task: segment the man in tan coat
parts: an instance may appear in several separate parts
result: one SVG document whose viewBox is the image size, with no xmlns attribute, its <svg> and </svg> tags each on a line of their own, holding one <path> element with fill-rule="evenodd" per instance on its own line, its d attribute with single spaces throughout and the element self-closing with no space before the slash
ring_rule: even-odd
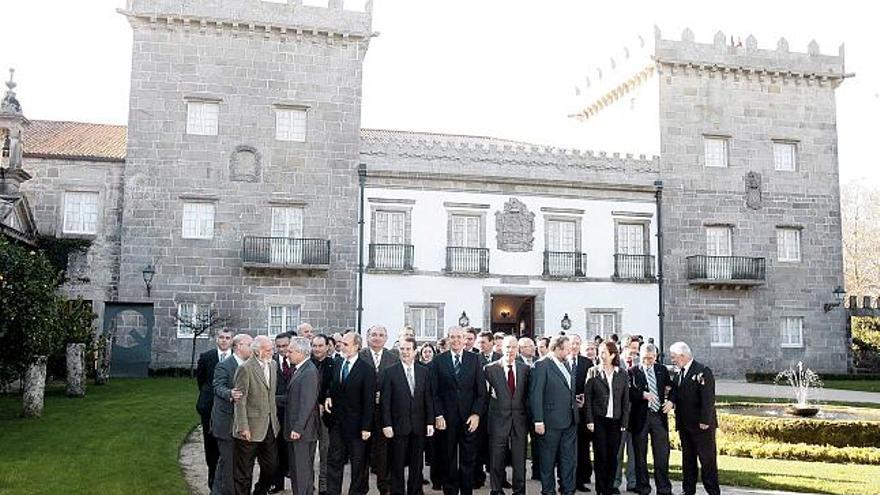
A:
<svg viewBox="0 0 880 495">
<path fill-rule="evenodd" d="M 258 458 L 260 465 L 260 478 L 254 488 L 254 495 L 266 494 L 277 464 L 276 435 L 280 428 L 276 410 L 275 396 L 277 380 L 277 368 L 272 360 L 273 344 L 267 336 L 257 336 L 252 343 L 252 356 L 235 371 L 234 388 L 239 390 L 243 396 L 234 406 L 234 434 L 235 442 L 234 471 L 235 491 L 236 495 L 250 495 L 254 459 Z"/>
</svg>

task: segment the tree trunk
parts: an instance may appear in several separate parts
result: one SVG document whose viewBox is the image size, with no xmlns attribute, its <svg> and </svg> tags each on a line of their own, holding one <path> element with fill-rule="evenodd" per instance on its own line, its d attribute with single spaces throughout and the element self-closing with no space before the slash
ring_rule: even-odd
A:
<svg viewBox="0 0 880 495">
<path fill-rule="evenodd" d="M 198 336 L 194 331 L 192 340 L 191 361 L 190 371 L 191 373 L 191 378 L 195 376 L 195 366 L 196 344 L 196 340 Z"/>
<path fill-rule="evenodd" d="M 104 385 L 109 381 L 110 373 L 112 339 L 107 339 L 101 338 L 99 342 L 96 371 L 95 376 L 95 385 Z"/>
<path fill-rule="evenodd" d="M 85 344 L 81 343 L 72 343 L 67 345 L 66 353 L 67 375 L 67 380 L 66 395 L 69 397 L 84 397 L 86 392 L 85 387 L 84 353 L 85 349 Z"/>
<path fill-rule="evenodd" d="M 28 418 L 41 417 L 43 412 L 45 386 L 47 370 L 47 356 L 37 356 L 29 365 L 25 374 L 24 387 L 24 392 L 22 402 L 22 416 Z"/>
</svg>

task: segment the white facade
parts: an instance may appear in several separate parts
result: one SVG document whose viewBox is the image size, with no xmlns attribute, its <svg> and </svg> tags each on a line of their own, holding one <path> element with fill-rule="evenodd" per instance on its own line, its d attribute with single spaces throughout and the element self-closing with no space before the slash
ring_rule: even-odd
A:
<svg viewBox="0 0 880 495">
<path fill-rule="evenodd" d="M 562 317 L 567 314 L 572 324 L 569 332 L 592 336 L 593 328 L 588 326 L 589 314 L 593 312 L 611 312 L 617 315 L 617 333 L 635 333 L 658 338 L 658 298 L 656 281 L 647 279 L 637 283 L 614 280 L 615 254 L 626 243 L 616 235 L 619 224 L 644 225 L 645 254 L 656 257 L 656 211 L 652 196 L 646 195 L 644 201 L 581 199 L 553 197 L 368 187 L 366 191 L 364 257 L 369 260 L 369 244 L 386 242 L 387 234 L 378 239 L 372 222 L 385 211 L 400 211 L 408 215 L 404 237 L 413 248 L 412 271 L 368 270 L 364 278 L 364 325 L 384 324 L 393 342 L 405 321 L 408 306 L 438 307 L 439 338 L 449 326 L 456 325 L 462 312 L 467 312 L 471 326 L 490 329 L 491 323 L 492 296 L 534 296 L 534 335 L 553 334 L 559 330 Z M 480 246 L 489 249 L 489 273 L 481 276 L 446 274 L 446 249 L 454 236 L 449 231 L 453 214 L 480 217 Z M 548 224 L 552 221 L 569 221 L 575 224 L 574 251 L 587 254 L 584 274 L 557 280 L 544 276 L 544 252 L 553 241 L 548 238 Z M 497 249 L 496 215 L 512 197 L 521 201 L 534 216 L 534 238 L 530 252 L 507 252 Z"/>
</svg>

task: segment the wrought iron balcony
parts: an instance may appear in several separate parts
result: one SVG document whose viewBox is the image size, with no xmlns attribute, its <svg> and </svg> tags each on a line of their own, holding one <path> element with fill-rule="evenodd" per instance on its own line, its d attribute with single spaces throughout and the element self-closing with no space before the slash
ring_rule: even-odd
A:
<svg viewBox="0 0 880 495">
<path fill-rule="evenodd" d="M 622 254 L 614 254 L 614 279 L 623 280 L 640 281 L 638 280 L 649 281 L 655 280 L 654 270 L 655 260 L 654 256 L 650 255 L 644 255 Z"/>
<path fill-rule="evenodd" d="M 375 244 L 371 243 L 369 246 L 369 255 L 368 268 L 376 270 L 399 271 L 413 271 L 413 265 L 414 246 L 406 244 Z"/>
<path fill-rule="evenodd" d="M 706 286 L 727 286 L 744 288 L 763 284 L 765 279 L 765 258 L 758 258 L 735 256 L 717 256 L 696 255 L 687 257 L 687 276 L 690 284 Z"/>
<path fill-rule="evenodd" d="M 554 278 L 579 277 L 584 277 L 586 273 L 586 267 L 587 259 L 585 253 L 571 252 L 545 251 L 543 260 L 543 276 Z"/>
<path fill-rule="evenodd" d="M 329 269 L 330 257 L 330 240 L 317 239 L 245 236 L 243 240 L 243 249 L 242 254 L 244 266 L 250 268 L 261 268 L 323 270 Z"/>
<path fill-rule="evenodd" d="M 489 250 L 485 248 L 457 247 L 446 247 L 446 273 L 469 274 L 489 274 Z"/>
</svg>

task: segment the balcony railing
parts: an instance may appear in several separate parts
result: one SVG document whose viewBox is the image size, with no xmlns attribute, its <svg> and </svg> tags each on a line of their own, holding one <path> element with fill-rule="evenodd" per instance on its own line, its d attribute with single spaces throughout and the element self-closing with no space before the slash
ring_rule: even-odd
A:
<svg viewBox="0 0 880 495">
<path fill-rule="evenodd" d="M 654 273 L 654 256 L 650 255 L 618 254 L 614 254 L 614 273 L 613 278 L 624 280 L 652 280 L 655 278 Z"/>
<path fill-rule="evenodd" d="M 368 268 L 382 270 L 413 271 L 413 259 L 414 249 L 413 245 L 401 244 L 371 244 L 369 246 L 369 257 Z"/>
<path fill-rule="evenodd" d="M 323 239 L 290 238 L 282 237 L 264 237 L 246 236 L 243 240 L 243 262 L 246 267 L 267 268 L 312 269 L 329 269 L 330 257 L 330 241 Z"/>
<path fill-rule="evenodd" d="M 489 273 L 489 250 L 485 248 L 455 247 L 446 247 L 446 273 L 458 273 L 485 274 Z"/>
<path fill-rule="evenodd" d="M 572 252 L 544 251 L 543 275 L 546 277 L 584 277 L 586 272 L 586 267 L 587 259 L 585 253 Z"/>
<path fill-rule="evenodd" d="M 717 256 L 696 255 L 687 257 L 687 277 L 692 284 L 713 285 L 733 285 L 740 286 L 761 285 L 765 279 L 765 258 L 758 258 L 735 256 Z"/>
</svg>

